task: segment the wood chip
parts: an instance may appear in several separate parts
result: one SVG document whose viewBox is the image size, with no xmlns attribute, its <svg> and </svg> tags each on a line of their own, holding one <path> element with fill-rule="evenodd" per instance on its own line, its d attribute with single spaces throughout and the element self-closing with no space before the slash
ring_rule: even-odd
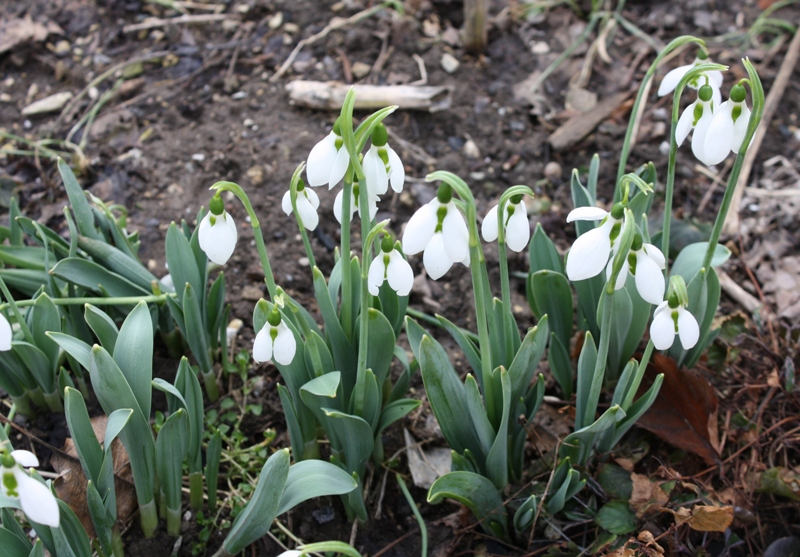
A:
<svg viewBox="0 0 800 557">
<path fill-rule="evenodd" d="M 594 130 L 600 123 L 606 119 L 630 96 L 631 92 L 621 92 L 603 100 L 590 111 L 572 117 L 551 134 L 548 140 L 554 150 L 562 151 L 571 147 L 581 140 Z"/>
</svg>

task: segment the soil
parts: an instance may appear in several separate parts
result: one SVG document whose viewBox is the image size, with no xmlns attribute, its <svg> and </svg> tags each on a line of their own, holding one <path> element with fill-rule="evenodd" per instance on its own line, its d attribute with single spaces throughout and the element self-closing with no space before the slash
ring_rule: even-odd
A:
<svg viewBox="0 0 800 557">
<path fill-rule="evenodd" d="M 0 5 L 0 18 L 54 22 L 63 30 L 41 41 L 29 41 L 0 56 L 0 124 L 7 132 L 31 138 L 64 138 L 90 104 L 85 97 L 71 114 L 22 117 L 21 109 L 34 100 L 62 91 L 76 93 L 111 66 L 154 52 L 168 52 L 142 68 L 101 111 L 84 146 L 79 178 L 90 193 L 128 208 L 128 228 L 140 231 L 143 259 L 157 276 L 165 273 L 163 243 L 169 222 L 193 218 L 209 198 L 208 186 L 221 179 L 245 186 L 260 217 L 277 282 L 296 298 L 313 308 L 311 276 L 293 220 L 281 212 L 280 203 L 295 168 L 330 128 L 338 114 L 293 106 L 284 87 L 292 80 L 344 80 L 359 63 L 373 67 L 362 83 L 408 83 L 420 78 L 416 55 L 424 62 L 428 83 L 452 89 L 452 107 L 437 113 L 399 111 L 386 121 L 392 133 L 422 150 L 417 154 L 396 145 L 408 175 L 405 192 L 382 204 L 377 219 L 390 218 L 397 234 L 416 208 L 436 193 L 423 177 L 434 169 L 455 171 L 472 185 L 482 215 L 509 185 L 529 184 L 537 194 L 532 217 L 565 249 L 575 234 L 563 221 L 572 206 L 569 190 L 571 168 L 586 169 L 594 152 L 601 156 L 600 198 L 609 201 L 631 102 L 623 103 L 592 132 L 564 151 L 552 150 L 549 135 L 574 114 L 568 83 L 580 70 L 587 53 L 586 42 L 547 79 L 535 100 L 515 95 L 515 87 L 550 64 L 584 28 L 587 22 L 563 5 L 538 15 L 523 15 L 524 2 L 491 2 L 492 23 L 486 53 L 475 57 L 464 52 L 454 31 L 463 24 L 462 3 L 449 0 L 409 0 L 403 18 L 386 10 L 304 47 L 286 76 L 270 80 L 298 42 L 319 32 L 335 17 L 348 17 L 368 5 L 360 1 L 250 0 L 220 5 L 230 19 L 197 25 L 174 25 L 132 33 L 123 29 L 148 17 L 174 17 L 178 14 L 154 1 L 12 0 Z M 751 1 L 713 2 L 682 0 L 674 2 L 628 1 L 623 15 L 662 45 L 682 33 L 708 37 L 746 31 L 762 10 Z M 770 388 L 761 375 L 788 361 L 798 362 L 796 331 L 786 322 L 777 322 L 773 336 L 751 324 L 724 373 L 705 368 L 720 397 L 720 419 L 748 407 L 735 385 L 754 385 L 747 399 L 761 401 Z M 457 504 L 426 505 L 424 489 L 411 488 L 427 525 L 432 555 L 531 555 L 564 546 L 566 537 L 586 548 L 596 534 L 593 524 L 561 525 L 563 538 L 536 541 L 528 548 L 503 545 L 484 536 Z M 750 493 L 745 509 L 760 522 L 736 522 L 734 532 L 748 543 L 726 548 L 722 535 L 692 536 L 670 532 L 666 539 L 670 554 L 758 555 L 776 538 L 798 534 L 798 512 L 782 499 Z M 1 188 L 18 196 L 23 213 L 67 235 L 62 209 L 66 200 L 54 162 L 41 157 L 0 157 Z M 410 556 L 420 552 L 420 536 L 409 506 L 389 476 L 380 518 L 359 527 L 354 545 L 365 555 Z M 225 268 L 232 316 L 244 320 L 241 344 L 248 347 L 254 335 L 250 325 L 254 302 L 266 292 L 245 210 L 232 199 L 225 206 L 239 225 L 239 247 Z M 612 63 L 595 60 L 585 88 L 603 99 L 636 88 L 655 54 L 640 40 L 619 29 L 607 47 Z M 411 306 L 470 327 L 473 322 L 468 269 L 457 265 L 442 279 L 412 292 Z M 764 161 L 780 155 L 797 164 L 799 90 L 796 79 L 788 86 L 753 167 L 754 179 L 765 175 Z M 293 533 L 306 541 L 349 540 L 351 532 L 338 499 L 308 502 L 283 520 Z M 697 210 L 712 181 L 694 170 L 695 159 L 683 148 L 679 154 L 675 206 L 679 216 L 708 223 L 722 198 L 720 187 L 701 211 Z M 662 178 L 666 174 L 667 102 L 651 94 L 628 168 L 653 160 Z M 712 59 L 734 67 L 726 87 L 745 74 L 737 59 L 751 56 L 768 92 L 786 47 L 737 42 L 709 42 Z M 258 400 L 265 412 L 246 418 L 241 430 L 256 443 L 266 427 L 276 429 L 275 447 L 288 444 L 276 390 L 277 370 L 270 365 L 253 368 L 250 377 L 265 377 Z M 320 224 L 312 240 L 320 268 L 329 274 L 339 227 L 330 209 L 336 192 L 320 188 Z M 652 446 L 640 469 L 644 474 L 667 461 L 686 478 L 706 467 L 696 456 L 677 463 L 673 449 L 641 430 L 632 436 L 631 447 L 643 439 Z M 170 556 L 175 541 L 162 532 L 152 540 L 142 540 L 136 519 L 125 534 L 128 556 Z M 60 448 L 67 433 L 62 419 L 47 417 L 30 426 L 31 433 Z M 798 411 L 797 396 L 776 391 L 763 423 L 776 407 L 773 423 Z M 521 328 L 535 323 L 526 303 L 524 281 L 512 282 L 515 309 Z M 276 555 L 281 548 L 267 537 L 247 551 L 246 555 Z M 426 404 L 403 424 L 423 439 Z M 729 485 L 737 475 L 728 468 L 705 480 L 709 489 Z M 726 271 L 740 283 L 748 280 L 748 266 L 734 258 Z M 199 527 L 185 531 L 178 555 L 191 555 Z M 404 446 L 399 428 L 392 428 L 386 439 L 387 456 Z M 653 532 L 667 532 L 673 520 L 656 514 L 646 525 Z M 453 73 L 445 72 L 440 61 L 447 52 L 461 63 Z M 512 271 L 527 271 L 524 255 L 510 257 Z M 442 336 L 459 369 L 465 369 L 459 350 Z M 800 21 L 797 6 L 780 11 L 784 21 Z M 736 302 L 723 296 L 723 315 L 741 310 Z M 385 471 L 376 469 L 370 489 L 378 493 Z M 486 246 L 489 268 L 496 268 L 496 247 Z M 685 51 L 668 64 L 690 63 L 694 54 Z M 211 533 L 208 550 L 219 545 L 224 532 Z M 100 95 L 114 85 L 110 78 L 96 85 Z M 754 239 L 746 237 L 739 247 L 746 253 Z M 425 398 L 418 375 L 411 386 Z M 796 223 L 789 231 L 797 255 Z M 408 472 L 404 456 L 395 469 Z M 417 274 L 422 258 L 410 258 Z M 797 437 L 788 442 L 797 458 Z M 354 248 L 361 241 L 354 226 Z"/>
</svg>

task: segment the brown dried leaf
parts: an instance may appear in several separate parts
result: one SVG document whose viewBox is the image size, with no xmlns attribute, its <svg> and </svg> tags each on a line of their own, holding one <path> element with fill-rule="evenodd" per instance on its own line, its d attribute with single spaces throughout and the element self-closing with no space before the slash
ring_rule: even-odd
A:
<svg viewBox="0 0 800 557">
<path fill-rule="evenodd" d="M 23 18 L 17 18 L 0 21 L 0 54 L 11 50 L 19 45 L 29 41 L 44 41 L 50 33 L 60 34 L 64 32 L 56 24 L 51 22 L 46 25 L 32 20 L 29 14 Z"/>
<path fill-rule="evenodd" d="M 619 548 L 611 553 L 606 554 L 605 557 L 635 557 L 637 552 L 627 547 L 627 544 Z"/>
<path fill-rule="evenodd" d="M 643 530 L 638 534 L 637 538 L 639 542 L 644 543 L 647 548 L 651 549 L 660 555 L 664 555 L 664 550 L 656 541 L 652 533 L 647 530 Z"/>
<path fill-rule="evenodd" d="M 711 466 L 717 464 L 719 457 L 719 444 L 717 426 L 718 400 L 713 388 L 706 378 L 697 371 L 678 368 L 672 359 L 660 354 L 654 354 L 651 362 L 648 366 L 639 394 L 645 393 L 659 373 L 664 373 L 664 380 L 660 391 L 653 405 L 636 424 L 654 433 L 672 445 L 698 455 Z"/>
<path fill-rule="evenodd" d="M 688 524 L 693 530 L 705 532 L 725 532 L 732 522 L 734 517 L 734 508 L 730 506 L 719 507 L 715 506 L 697 505 L 692 509 L 692 516 Z"/>
<path fill-rule="evenodd" d="M 653 508 L 659 508 L 668 502 L 669 498 L 667 493 L 663 491 L 657 483 L 652 481 L 646 476 L 639 474 L 631 473 L 632 487 L 632 492 L 629 500 L 629 504 L 639 518 Z"/>
</svg>

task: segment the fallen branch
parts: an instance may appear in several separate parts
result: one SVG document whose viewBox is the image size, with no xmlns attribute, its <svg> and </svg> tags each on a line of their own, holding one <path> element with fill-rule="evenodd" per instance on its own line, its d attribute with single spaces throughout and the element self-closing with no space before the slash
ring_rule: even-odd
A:
<svg viewBox="0 0 800 557">
<path fill-rule="evenodd" d="M 209 23 L 212 22 L 235 18 L 235 16 L 228 14 L 201 14 L 197 15 L 184 15 L 172 18 L 160 19 L 162 18 L 149 18 L 141 23 L 126 25 L 122 28 L 123 33 L 128 33 L 132 32 L 176 25 Z"/>
<path fill-rule="evenodd" d="M 350 85 L 339 82 L 325 82 L 298 80 L 285 85 L 291 101 L 305 107 L 326 110 L 340 110 L 347 93 L 351 87 L 355 89 L 356 95 L 355 108 L 368 110 L 396 105 L 403 109 L 421 110 L 431 112 L 436 112 L 448 109 L 452 101 L 452 89 L 442 86 L 429 86 L 391 85 L 387 86 L 373 85 Z"/>
<path fill-rule="evenodd" d="M 746 153 L 739 178 L 736 184 L 731 204 L 732 210 L 728 213 L 723 228 L 723 234 L 733 235 L 739 230 L 740 224 L 739 209 L 748 179 L 762 142 L 769 128 L 774 115 L 800 56 L 800 32 L 796 32 L 783 61 L 765 102 L 763 117 L 761 122 Z"/>
</svg>

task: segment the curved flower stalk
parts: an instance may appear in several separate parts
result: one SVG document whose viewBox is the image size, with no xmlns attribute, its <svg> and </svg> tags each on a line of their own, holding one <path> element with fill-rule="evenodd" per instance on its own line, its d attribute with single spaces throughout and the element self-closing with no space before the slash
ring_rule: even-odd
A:
<svg viewBox="0 0 800 557">
<path fill-rule="evenodd" d="M 4 314 L 0 313 L 0 351 L 7 351 L 11 350 L 11 346 L 12 338 L 13 334 L 11 326 Z"/>
<path fill-rule="evenodd" d="M 349 217 L 348 222 L 352 221 L 354 214 L 358 211 L 359 217 L 363 218 L 361 207 L 360 184 L 354 181 L 350 190 Z M 335 197 L 333 211 L 335 217 L 340 224 L 344 224 L 342 217 L 343 213 L 344 196 L 345 190 L 341 189 Z M 378 196 L 368 189 L 368 194 L 367 201 L 369 209 L 369 221 L 372 221 L 377 213 L 377 202 L 380 200 Z"/>
<path fill-rule="evenodd" d="M 345 146 L 341 131 L 341 117 L 339 117 L 334 124 L 332 131 L 322 140 L 313 147 L 308 157 L 306 170 L 309 185 L 315 187 L 327 184 L 330 190 L 344 178 L 350 159 L 348 152 Z"/>
<path fill-rule="evenodd" d="M 405 179 L 405 171 L 401 160 L 397 154 L 388 144 L 388 132 L 383 124 L 379 123 L 373 131 L 371 141 L 372 145 L 363 158 L 363 169 L 368 190 L 371 194 L 384 195 L 388 190 L 389 183 L 396 193 L 401 193 Z"/>
<path fill-rule="evenodd" d="M 461 263 L 468 267 L 470 262 L 469 232 L 463 216 L 454 203 L 452 187 L 445 183 L 440 186 L 436 197 L 413 214 L 405 228 L 402 241 L 403 251 L 409 256 L 423 251 L 423 263 L 428 274 L 434 280 L 440 279 L 455 263 Z"/>
<path fill-rule="evenodd" d="M 311 231 L 315 230 L 319 222 L 319 217 L 317 211 L 320 203 L 318 195 L 311 189 L 306 187 L 302 180 L 299 180 L 296 191 L 296 197 L 295 204 L 300 221 L 305 228 Z M 290 188 L 284 195 L 282 199 L 282 209 L 287 216 L 293 213 L 292 197 Z"/>
<path fill-rule="evenodd" d="M 520 193 L 512 197 L 505 206 L 503 227 L 505 234 L 505 242 L 508 248 L 518 253 L 524 250 L 530 239 L 530 225 L 527 215 L 527 209 Z M 494 205 L 486 214 L 481 227 L 481 231 L 484 241 L 492 242 L 498 239 L 498 205 Z"/>
<path fill-rule="evenodd" d="M 235 248 L 238 236 L 235 223 L 232 218 L 224 209 L 224 204 L 218 191 L 212 198 L 209 204 L 209 211 L 200 223 L 198 233 L 199 245 L 210 260 L 219 265 L 224 265 L 232 254 Z"/>
<path fill-rule="evenodd" d="M 714 115 L 707 129 L 702 150 L 708 165 L 713 165 L 721 163 L 731 151 L 737 155 L 743 143 L 751 113 L 745 102 L 746 92 L 742 84 L 737 84 L 732 87 L 729 100 L 725 101 L 715 110 Z"/>
<path fill-rule="evenodd" d="M 294 359 L 296 352 L 296 341 L 292 332 L 282 321 L 281 316 L 276 305 L 267 317 L 267 322 L 256 336 L 253 348 L 253 359 L 260 363 L 269 361 L 273 359 L 278 363 L 284 365 L 290 365 Z"/>
<path fill-rule="evenodd" d="M 413 285 L 414 275 L 410 265 L 397 248 L 390 236 L 386 233 L 381 242 L 381 252 L 375 257 L 370 265 L 368 273 L 368 286 L 370 294 L 378 296 L 381 285 L 386 281 L 393 290 L 400 296 L 408 296 Z"/>
<path fill-rule="evenodd" d="M 647 302 L 654 305 L 660 304 L 663 300 L 665 289 L 664 277 L 662 272 L 666 266 L 666 261 L 662 251 L 652 244 L 644 243 L 641 235 L 637 233 L 634 237 L 631 249 L 615 282 L 615 291 L 624 288 L 628 274 L 634 276 L 637 290 L 640 296 Z M 611 280 L 612 266 L 610 262 L 606 269 L 607 280 Z"/>
<path fill-rule="evenodd" d="M 665 76 L 659 86 L 658 95 L 660 97 L 664 96 L 674 91 L 683 77 L 693 69 L 702 64 L 709 63 L 708 56 L 702 47 L 698 52 L 696 58 L 691 64 L 680 66 L 669 71 Z M 712 88 L 713 94 L 712 98 L 717 106 L 720 104 L 721 100 L 720 88 L 723 82 L 723 76 L 721 71 L 717 70 L 711 70 L 690 79 L 687 83 L 687 86 L 693 89 L 699 89 L 701 85 L 700 78 L 702 75 L 706 76 L 707 84 Z"/>
<path fill-rule="evenodd" d="M 689 350 L 697 344 L 700 334 L 699 326 L 697 320 L 686 308 L 689 303 L 688 293 L 683 277 L 676 275 L 670 278 L 670 288 L 667 294 L 667 298 L 656 308 L 650 330 L 651 339 L 656 349 L 665 350 L 672 346 L 677 335 L 684 350 Z"/>
<path fill-rule="evenodd" d="M 579 236 L 573 244 L 567 257 L 566 270 L 568 278 L 572 281 L 584 280 L 596 276 L 601 273 L 607 264 L 623 223 L 624 207 L 622 203 L 615 203 L 610 213 L 598 207 L 580 207 L 572 210 L 567 217 L 567 223 L 580 220 L 602 221 L 599 226 Z"/>
<path fill-rule="evenodd" d="M 22 467 L 39 467 L 39 460 L 33 453 L 23 450 L 17 450 L 9 452 L 4 451 L 0 459 L 0 467 L 2 467 L 2 478 L 1 489 L 4 496 L 19 500 L 22 510 L 31 521 L 55 528 L 59 527 L 60 521 L 60 513 L 56 498 L 46 486 L 25 473 Z"/>
<path fill-rule="evenodd" d="M 697 100 L 686 108 L 678 121 L 676 131 L 676 140 L 679 148 L 693 129 L 692 150 L 697 159 L 708 165 L 712 164 L 705 155 L 706 135 L 713 118 L 715 104 L 712 99 L 713 89 L 708 85 L 704 85 L 699 88 Z"/>
</svg>

